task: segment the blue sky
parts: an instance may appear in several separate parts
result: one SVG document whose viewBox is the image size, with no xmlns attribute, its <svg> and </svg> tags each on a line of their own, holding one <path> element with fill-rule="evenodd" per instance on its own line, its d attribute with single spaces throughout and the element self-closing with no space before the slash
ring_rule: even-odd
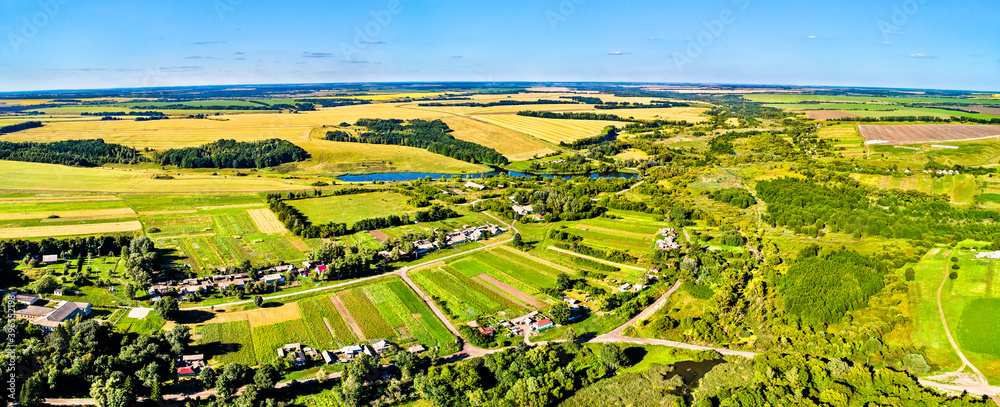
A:
<svg viewBox="0 0 1000 407">
<path fill-rule="evenodd" d="M 735 83 L 837 86 L 869 86 L 1000 91 L 1000 2 L 986 0 L 947 2 L 938 0 L 794 1 L 730 0 L 684 1 L 508 0 L 494 2 L 426 0 L 320 1 L 204 0 L 142 1 L 79 0 L 0 1 L 0 91 L 224 84 L 401 81 L 607 81 Z"/>
</svg>

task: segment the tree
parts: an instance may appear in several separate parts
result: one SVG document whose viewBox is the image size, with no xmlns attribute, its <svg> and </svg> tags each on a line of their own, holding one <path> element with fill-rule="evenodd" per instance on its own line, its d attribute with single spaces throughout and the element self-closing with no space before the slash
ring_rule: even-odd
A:
<svg viewBox="0 0 1000 407">
<path fill-rule="evenodd" d="M 258 368 L 254 376 L 254 383 L 261 389 L 272 389 L 281 376 L 280 372 L 271 364 L 265 364 Z"/>
<path fill-rule="evenodd" d="M 253 301 L 256 307 L 262 307 L 264 300 L 262 296 L 260 295 L 258 295 L 254 297 Z"/>
<path fill-rule="evenodd" d="M 129 382 L 123 373 L 119 372 L 115 372 L 106 380 L 97 379 L 92 383 L 90 394 L 98 407 L 128 407 L 134 405 L 136 396 Z"/>
<path fill-rule="evenodd" d="M 576 343 L 578 339 L 578 334 L 573 327 L 568 327 L 564 333 L 563 332 L 563 337 L 567 346 L 572 350 L 578 350 L 580 345 Z"/>
<path fill-rule="evenodd" d="M 215 383 L 215 387 L 220 398 L 226 399 L 235 394 L 236 390 L 244 384 L 245 378 L 248 372 L 248 368 L 242 364 L 236 363 L 226 364 L 222 372 L 218 376 Z"/>
<path fill-rule="evenodd" d="M 176 299 L 170 296 L 162 297 L 162 298 L 155 303 L 154 308 L 160 318 L 167 320 L 172 320 L 175 315 L 179 310 L 179 305 Z"/>
<path fill-rule="evenodd" d="M 906 269 L 904 273 L 904 277 L 906 281 L 914 281 L 915 279 L 915 271 L 913 267 L 910 267 Z"/>
<path fill-rule="evenodd" d="M 623 351 L 618 345 L 610 343 L 603 343 L 599 351 L 599 359 L 610 371 L 614 371 L 623 366 L 627 363 L 627 359 Z"/>
<path fill-rule="evenodd" d="M 521 248 L 523 245 L 522 237 L 521 237 L 520 233 L 515 233 L 512 240 L 512 245 L 516 248 Z"/>
<path fill-rule="evenodd" d="M 556 288 L 561 291 L 566 290 L 572 287 L 572 282 L 569 276 L 565 273 L 560 273 L 557 275 Z"/>
<path fill-rule="evenodd" d="M 165 336 L 168 342 L 171 346 L 171 351 L 176 355 L 182 355 L 186 349 L 188 344 L 191 340 L 191 329 L 187 326 L 179 324 L 173 326 L 170 330 L 166 332 Z"/>
<path fill-rule="evenodd" d="M 346 375 L 349 377 L 361 381 L 375 374 L 376 368 L 376 362 L 373 357 L 366 354 L 363 354 L 348 365 L 346 369 Z"/>
<path fill-rule="evenodd" d="M 20 390 L 19 399 L 20 403 L 27 406 L 32 406 L 40 404 L 40 402 L 44 397 L 47 385 L 43 376 L 44 372 L 39 372 L 26 379 Z M 8 399 L 5 395 L 3 398 Z"/>
<path fill-rule="evenodd" d="M 958 278 L 959 276 L 958 272 L 954 271 L 953 271 L 949 273 L 949 279 L 954 280 Z"/>
<path fill-rule="evenodd" d="M 213 367 L 209 366 L 203 368 L 198 377 L 202 384 L 206 389 L 214 387 L 217 378 Z"/>
<path fill-rule="evenodd" d="M 58 281 L 51 274 L 46 274 L 34 283 L 34 290 L 38 293 L 52 293 L 59 285 Z"/>
<path fill-rule="evenodd" d="M 549 309 L 547 314 L 556 324 L 563 325 L 568 323 L 571 316 L 571 312 L 567 303 L 563 301 L 560 301 L 555 304 Z"/>
</svg>

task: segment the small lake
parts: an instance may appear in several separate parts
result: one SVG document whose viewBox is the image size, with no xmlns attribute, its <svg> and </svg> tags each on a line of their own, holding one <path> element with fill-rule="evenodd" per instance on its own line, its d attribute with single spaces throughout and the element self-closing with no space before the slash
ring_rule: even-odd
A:
<svg viewBox="0 0 1000 407">
<path fill-rule="evenodd" d="M 390 173 L 355 175 L 346 175 L 337 177 L 338 180 L 348 182 L 365 182 L 382 181 L 386 182 L 403 181 L 411 181 L 429 177 L 433 179 L 448 178 L 456 175 L 462 178 L 480 178 L 488 176 L 493 176 L 506 175 L 512 177 L 532 177 L 536 175 L 529 174 L 512 171 L 494 171 L 492 172 L 473 174 L 452 174 L 430 173 Z M 580 176 L 585 176 L 593 179 L 604 178 L 623 178 L 632 179 L 639 178 L 639 174 L 616 172 L 602 174 L 594 173 L 587 175 L 564 176 L 560 175 L 537 175 L 546 178 L 553 178 L 571 179 Z"/>
</svg>

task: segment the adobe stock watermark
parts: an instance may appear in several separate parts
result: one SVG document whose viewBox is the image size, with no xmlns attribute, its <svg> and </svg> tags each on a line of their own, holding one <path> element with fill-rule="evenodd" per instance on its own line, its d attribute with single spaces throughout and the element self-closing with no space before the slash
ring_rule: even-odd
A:
<svg viewBox="0 0 1000 407">
<path fill-rule="evenodd" d="M 236 8 L 242 4 L 244 0 L 214 0 L 213 6 L 220 21 L 224 21 L 227 14 L 228 14 L 236 10 Z"/>
<path fill-rule="evenodd" d="M 585 3 L 587 0 L 562 0 L 556 8 L 547 10 L 545 16 L 549 23 L 552 31 L 557 30 L 559 24 L 567 21 L 569 17 L 577 11 L 577 7 Z"/>
<path fill-rule="evenodd" d="M 7 325 L 3 328 L 6 335 L 6 344 L 4 352 L 7 360 L 7 370 L 8 374 L 7 387 L 8 399 L 12 402 L 16 402 L 17 380 L 18 375 L 17 368 L 17 359 L 15 351 L 17 346 L 16 337 L 15 312 L 17 304 L 13 295 L 8 295 L 3 306 L 7 322 Z"/>
<path fill-rule="evenodd" d="M 70 0 L 42 0 L 38 2 L 39 10 L 28 16 L 22 16 L 19 29 L 12 31 L 8 31 L 8 40 L 14 52 L 17 53 L 41 32 L 62 9 Z"/>
<path fill-rule="evenodd" d="M 385 8 L 369 11 L 372 19 L 362 26 L 355 26 L 355 35 L 352 42 L 341 42 L 341 49 L 343 56 L 346 61 L 355 61 L 355 56 L 360 54 L 371 45 L 384 43 L 377 39 L 393 20 L 394 16 L 399 15 L 404 10 L 400 0 L 389 0 Z"/>
<path fill-rule="evenodd" d="M 889 20 L 879 20 L 877 23 L 878 28 L 881 32 L 883 37 L 883 43 L 890 44 L 890 34 L 901 34 L 900 29 L 908 23 L 912 16 L 916 14 L 927 0 L 906 0 L 898 4 L 893 5 L 891 14 Z"/>
<path fill-rule="evenodd" d="M 157 87 L 163 85 L 166 79 L 167 75 L 163 72 L 159 66 L 147 66 L 142 77 L 141 82 L 142 87 Z"/>
<path fill-rule="evenodd" d="M 687 38 L 688 42 L 683 54 L 675 51 L 672 56 L 673 61 L 678 70 L 683 73 L 685 66 L 692 64 L 725 33 L 727 27 L 737 21 L 737 12 L 748 10 L 751 4 L 751 0 L 731 0 L 736 7 L 735 11 L 730 8 L 723 9 L 719 14 L 718 18 L 711 20 L 704 20 L 702 25 L 705 28 L 695 36 Z"/>
</svg>

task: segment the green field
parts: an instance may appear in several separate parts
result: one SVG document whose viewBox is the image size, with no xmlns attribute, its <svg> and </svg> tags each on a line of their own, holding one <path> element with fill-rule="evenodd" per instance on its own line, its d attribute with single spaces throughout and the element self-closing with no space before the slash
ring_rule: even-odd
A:
<svg viewBox="0 0 1000 407">
<path fill-rule="evenodd" d="M 327 197 L 290 201 L 289 204 L 300 211 L 314 224 L 324 224 L 329 222 L 352 224 L 363 219 L 413 212 L 415 208 L 407 204 L 408 197 L 399 194 L 388 192 L 377 192 L 373 193 Z"/>
<path fill-rule="evenodd" d="M 256 358 L 259 364 L 271 363 L 277 356 L 277 349 L 283 347 L 283 345 L 293 343 L 300 343 L 309 346 L 319 346 L 310 342 L 311 338 L 305 323 L 301 318 L 274 324 L 252 327 L 251 330 Z"/>
<path fill-rule="evenodd" d="M 957 333 L 958 339 L 964 349 L 979 353 L 991 355 L 1000 359 L 1000 298 L 979 298 L 967 304 L 962 314 Z"/>
<path fill-rule="evenodd" d="M 749 94 L 742 97 L 755 102 L 768 103 L 779 103 L 783 104 L 794 103 L 799 103 L 808 101 L 829 102 L 868 103 L 892 103 L 896 104 L 913 103 L 950 103 L 973 104 L 1000 104 L 1000 100 L 994 99 L 964 98 L 920 97 L 890 97 L 856 96 L 814 95 L 779 94 Z"/>
<path fill-rule="evenodd" d="M 200 351 L 204 353 L 216 363 L 241 363 L 247 365 L 254 365 L 258 363 L 250 328 L 248 321 L 235 321 L 231 322 L 209 324 L 198 327 L 198 332 L 202 335 Z M 267 361 L 273 360 L 273 357 Z"/>
<path fill-rule="evenodd" d="M 447 266 L 413 272 L 411 277 L 423 290 L 436 299 L 438 303 L 451 318 L 457 321 L 466 321 L 471 320 L 500 311 L 510 311 L 515 314 L 525 310 L 502 296 L 488 289 L 457 270 Z"/>
</svg>

